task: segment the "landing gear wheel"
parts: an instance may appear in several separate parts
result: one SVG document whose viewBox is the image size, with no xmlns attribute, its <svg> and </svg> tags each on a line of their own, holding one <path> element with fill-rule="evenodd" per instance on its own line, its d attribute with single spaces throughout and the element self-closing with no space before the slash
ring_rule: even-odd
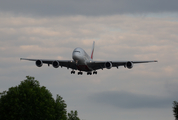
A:
<svg viewBox="0 0 178 120">
<path fill-rule="evenodd" d="M 87 75 L 92 75 L 92 72 L 87 72 Z"/>
<path fill-rule="evenodd" d="M 93 74 L 97 74 L 97 71 L 94 71 Z"/>
<path fill-rule="evenodd" d="M 75 74 L 75 71 L 71 71 L 71 74 Z"/>
<path fill-rule="evenodd" d="M 83 73 L 82 72 L 78 72 L 78 75 L 82 75 Z"/>
</svg>

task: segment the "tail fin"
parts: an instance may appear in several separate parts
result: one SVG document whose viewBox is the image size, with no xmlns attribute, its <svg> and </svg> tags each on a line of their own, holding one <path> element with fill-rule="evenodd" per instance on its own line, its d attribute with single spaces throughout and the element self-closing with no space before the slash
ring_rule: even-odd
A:
<svg viewBox="0 0 178 120">
<path fill-rule="evenodd" d="M 91 55 L 91 59 L 93 59 L 93 55 L 94 51 L 95 41 L 93 41 L 93 43 Z"/>
</svg>

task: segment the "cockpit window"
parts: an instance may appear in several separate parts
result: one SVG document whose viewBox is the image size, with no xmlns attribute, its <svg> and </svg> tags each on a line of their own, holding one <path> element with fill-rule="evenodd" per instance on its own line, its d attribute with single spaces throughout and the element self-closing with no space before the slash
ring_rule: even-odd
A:
<svg viewBox="0 0 178 120">
<path fill-rule="evenodd" d="M 80 54 L 80 51 L 73 51 L 75 52 L 79 52 Z"/>
</svg>

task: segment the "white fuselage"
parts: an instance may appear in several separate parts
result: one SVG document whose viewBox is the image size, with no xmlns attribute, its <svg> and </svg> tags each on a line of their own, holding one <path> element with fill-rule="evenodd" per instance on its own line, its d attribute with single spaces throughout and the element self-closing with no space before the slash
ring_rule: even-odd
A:
<svg viewBox="0 0 178 120">
<path fill-rule="evenodd" d="M 92 71 L 92 69 L 86 64 L 89 62 L 93 61 L 89 55 L 81 48 L 75 48 L 72 54 L 72 57 L 73 59 L 76 63 L 78 70 L 83 71 Z"/>
</svg>

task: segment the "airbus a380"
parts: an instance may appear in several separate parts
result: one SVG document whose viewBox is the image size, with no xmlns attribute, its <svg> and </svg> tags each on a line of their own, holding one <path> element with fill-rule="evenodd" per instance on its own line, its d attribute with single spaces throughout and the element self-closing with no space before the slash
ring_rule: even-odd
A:
<svg viewBox="0 0 178 120">
<path fill-rule="evenodd" d="M 88 55 L 83 49 L 78 47 L 73 50 L 72 56 L 73 60 L 52 60 L 38 59 L 34 59 L 20 58 L 20 60 L 24 60 L 35 61 L 36 65 L 36 66 L 40 67 L 44 64 L 48 64 L 48 66 L 52 65 L 54 68 L 58 68 L 59 66 L 69 68 L 67 69 L 71 68 L 72 69 L 71 74 L 75 74 L 75 70 L 79 70 L 78 75 L 82 75 L 84 73 L 81 71 L 87 72 L 87 75 L 97 74 L 97 70 L 101 69 L 103 70 L 104 68 L 111 69 L 113 67 L 119 68 L 117 67 L 122 66 L 123 66 L 129 69 L 131 69 L 133 66 L 133 64 L 140 63 L 146 63 L 153 62 L 157 62 L 156 60 L 150 61 L 97 61 L 93 60 L 94 47 L 95 43 L 95 42 L 93 42 L 93 46 L 91 54 L 91 56 Z"/>
</svg>

